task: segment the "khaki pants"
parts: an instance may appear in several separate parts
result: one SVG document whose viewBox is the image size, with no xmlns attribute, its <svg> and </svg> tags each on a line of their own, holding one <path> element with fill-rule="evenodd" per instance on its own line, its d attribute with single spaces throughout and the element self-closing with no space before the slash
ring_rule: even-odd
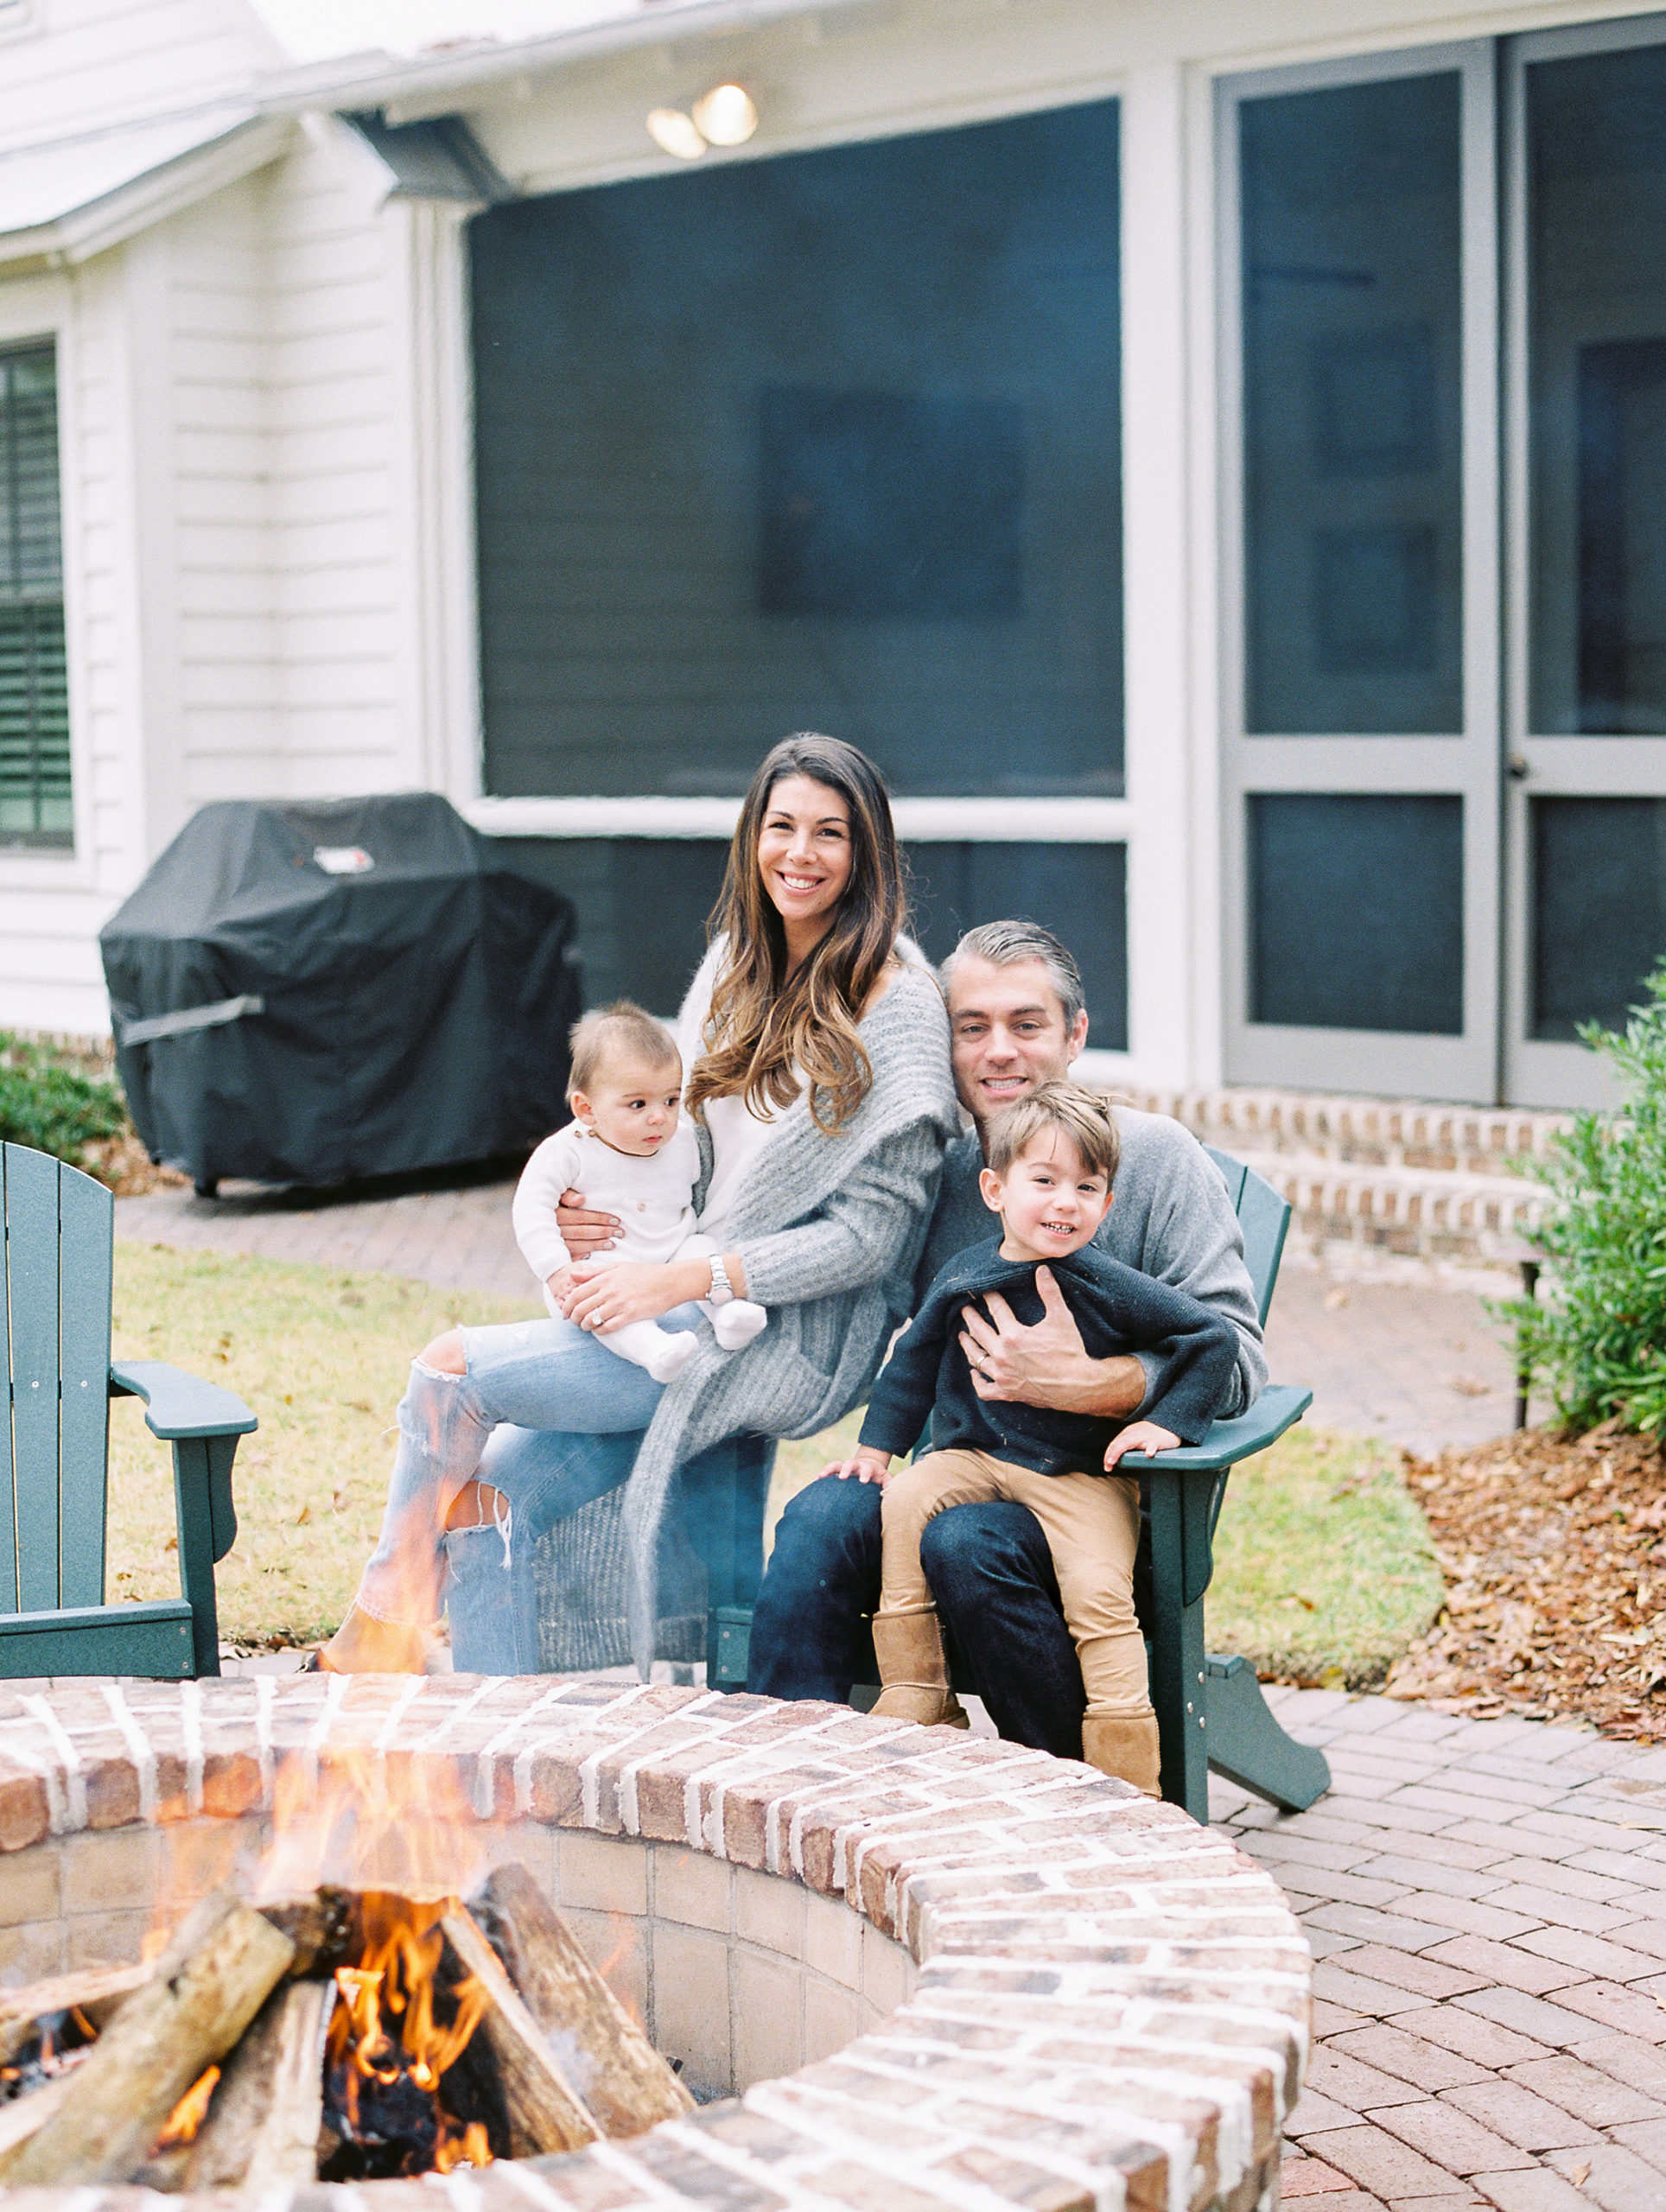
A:
<svg viewBox="0 0 1666 2212">
<path fill-rule="evenodd" d="M 953 1505 L 1006 1500 L 1028 1507 L 1040 1522 L 1051 1551 L 1067 1625 L 1075 1642 L 1087 1694 L 1087 1715 L 1143 1715 L 1151 1713 L 1145 1645 L 1133 1605 L 1133 1572 L 1140 1531 L 1138 1486 L 1135 1478 L 1101 1474 L 1041 1475 L 980 1451 L 957 1449 L 931 1453 L 893 1474 L 883 1491 L 881 1614 L 905 1614 L 935 1610 L 919 1560 L 919 1539 L 929 1519 Z"/>
</svg>

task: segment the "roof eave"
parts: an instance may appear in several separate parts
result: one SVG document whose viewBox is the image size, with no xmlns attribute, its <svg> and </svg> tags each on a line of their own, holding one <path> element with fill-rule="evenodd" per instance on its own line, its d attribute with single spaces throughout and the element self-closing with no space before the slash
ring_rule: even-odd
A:
<svg viewBox="0 0 1666 2212">
<path fill-rule="evenodd" d="M 296 115 L 308 110 L 383 110 L 392 123 L 467 108 L 500 86 L 532 75 L 554 73 L 580 61 L 664 42 L 728 34 L 792 17 L 859 4 L 859 0 L 662 0 L 659 3 L 582 28 L 532 40 L 399 60 L 385 53 L 350 56 L 338 73 L 315 67 L 266 77 L 257 90 L 260 109 L 267 115 Z"/>
<path fill-rule="evenodd" d="M 295 137 L 295 124 L 287 118 L 254 115 L 206 143 L 164 162 L 54 220 L 0 233 L 0 268 L 8 277 L 79 264 L 251 174 L 286 151 Z"/>
</svg>

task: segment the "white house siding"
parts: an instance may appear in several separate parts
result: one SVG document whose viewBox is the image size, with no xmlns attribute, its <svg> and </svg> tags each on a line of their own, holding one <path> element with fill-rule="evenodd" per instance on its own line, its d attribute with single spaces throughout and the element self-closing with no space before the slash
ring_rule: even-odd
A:
<svg viewBox="0 0 1666 2212">
<path fill-rule="evenodd" d="M 422 588 L 412 504 L 414 378 L 397 368 L 411 353 L 413 230 L 433 224 L 405 207 L 378 207 L 383 181 L 344 126 L 322 122 L 285 158 L 62 277 L 0 287 L 0 340 L 56 332 L 58 341 L 77 834 L 75 854 L 0 854 L 0 1025 L 99 1033 L 108 1026 L 96 940 L 98 927 L 195 807 L 216 798 L 327 795 L 442 780 L 428 742 L 416 606 Z"/>
</svg>

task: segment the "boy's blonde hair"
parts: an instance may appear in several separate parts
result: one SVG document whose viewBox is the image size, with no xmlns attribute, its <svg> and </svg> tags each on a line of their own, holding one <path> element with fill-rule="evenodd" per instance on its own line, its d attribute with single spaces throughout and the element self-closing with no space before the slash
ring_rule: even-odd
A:
<svg viewBox="0 0 1666 2212">
<path fill-rule="evenodd" d="M 1109 1099 L 1075 1083 L 1059 1081 L 1045 1084 L 999 1112 L 987 1125 L 987 1158 L 989 1169 L 1003 1177 L 1037 1136 L 1050 1129 L 1067 1136 L 1088 1173 L 1104 1173 L 1108 1188 L 1113 1185 L 1120 1156 L 1120 1138 Z"/>
<path fill-rule="evenodd" d="M 639 1065 L 654 1070 L 682 1065 L 678 1048 L 668 1028 L 632 1001 L 621 1000 L 586 1013 L 569 1032 L 571 1065 L 565 1094 L 570 1104 L 576 1092 L 589 1092 L 607 1061 L 615 1054 L 627 1053 L 635 1057 Z"/>
</svg>

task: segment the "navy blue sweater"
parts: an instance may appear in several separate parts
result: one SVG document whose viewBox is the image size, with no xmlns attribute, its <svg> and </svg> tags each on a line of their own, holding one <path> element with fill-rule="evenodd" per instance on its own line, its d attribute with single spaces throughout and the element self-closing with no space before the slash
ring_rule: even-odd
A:
<svg viewBox="0 0 1666 2212">
<path fill-rule="evenodd" d="M 993 1237 L 956 1256 L 938 1274 L 912 1322 L 895 1344 L 874 1388 L 861 1432 L 862 1444 L 900 1457 L 912 1449 L 930 1418 L 933 1449 L 972 1448 L 1043 1474 L 1102 1471 L 1105 1447 L 1126 1421 L 978 1398 L 960 1343 L 962 1308 L 971 1302 L 987 1313 L 982 1294 L 998 1290 L 1020 1323 L 1028 1325 L 1042 1319 L 1045 1309 L 1034 1282 L 1035 1263 L 1006 1260 Z M 1201 1441 L 1231 1384 L 1238 1357 L 1238 1335 L 1230 1321 L 1183 1293 L 1112 1259 L 1091 1244 L 1049 1263 L 1091 1358 L 1155 1351 L 1162 1359 L 1163 1391 L 1141 1414 L 1191 1443 Z"/>
</svg>

